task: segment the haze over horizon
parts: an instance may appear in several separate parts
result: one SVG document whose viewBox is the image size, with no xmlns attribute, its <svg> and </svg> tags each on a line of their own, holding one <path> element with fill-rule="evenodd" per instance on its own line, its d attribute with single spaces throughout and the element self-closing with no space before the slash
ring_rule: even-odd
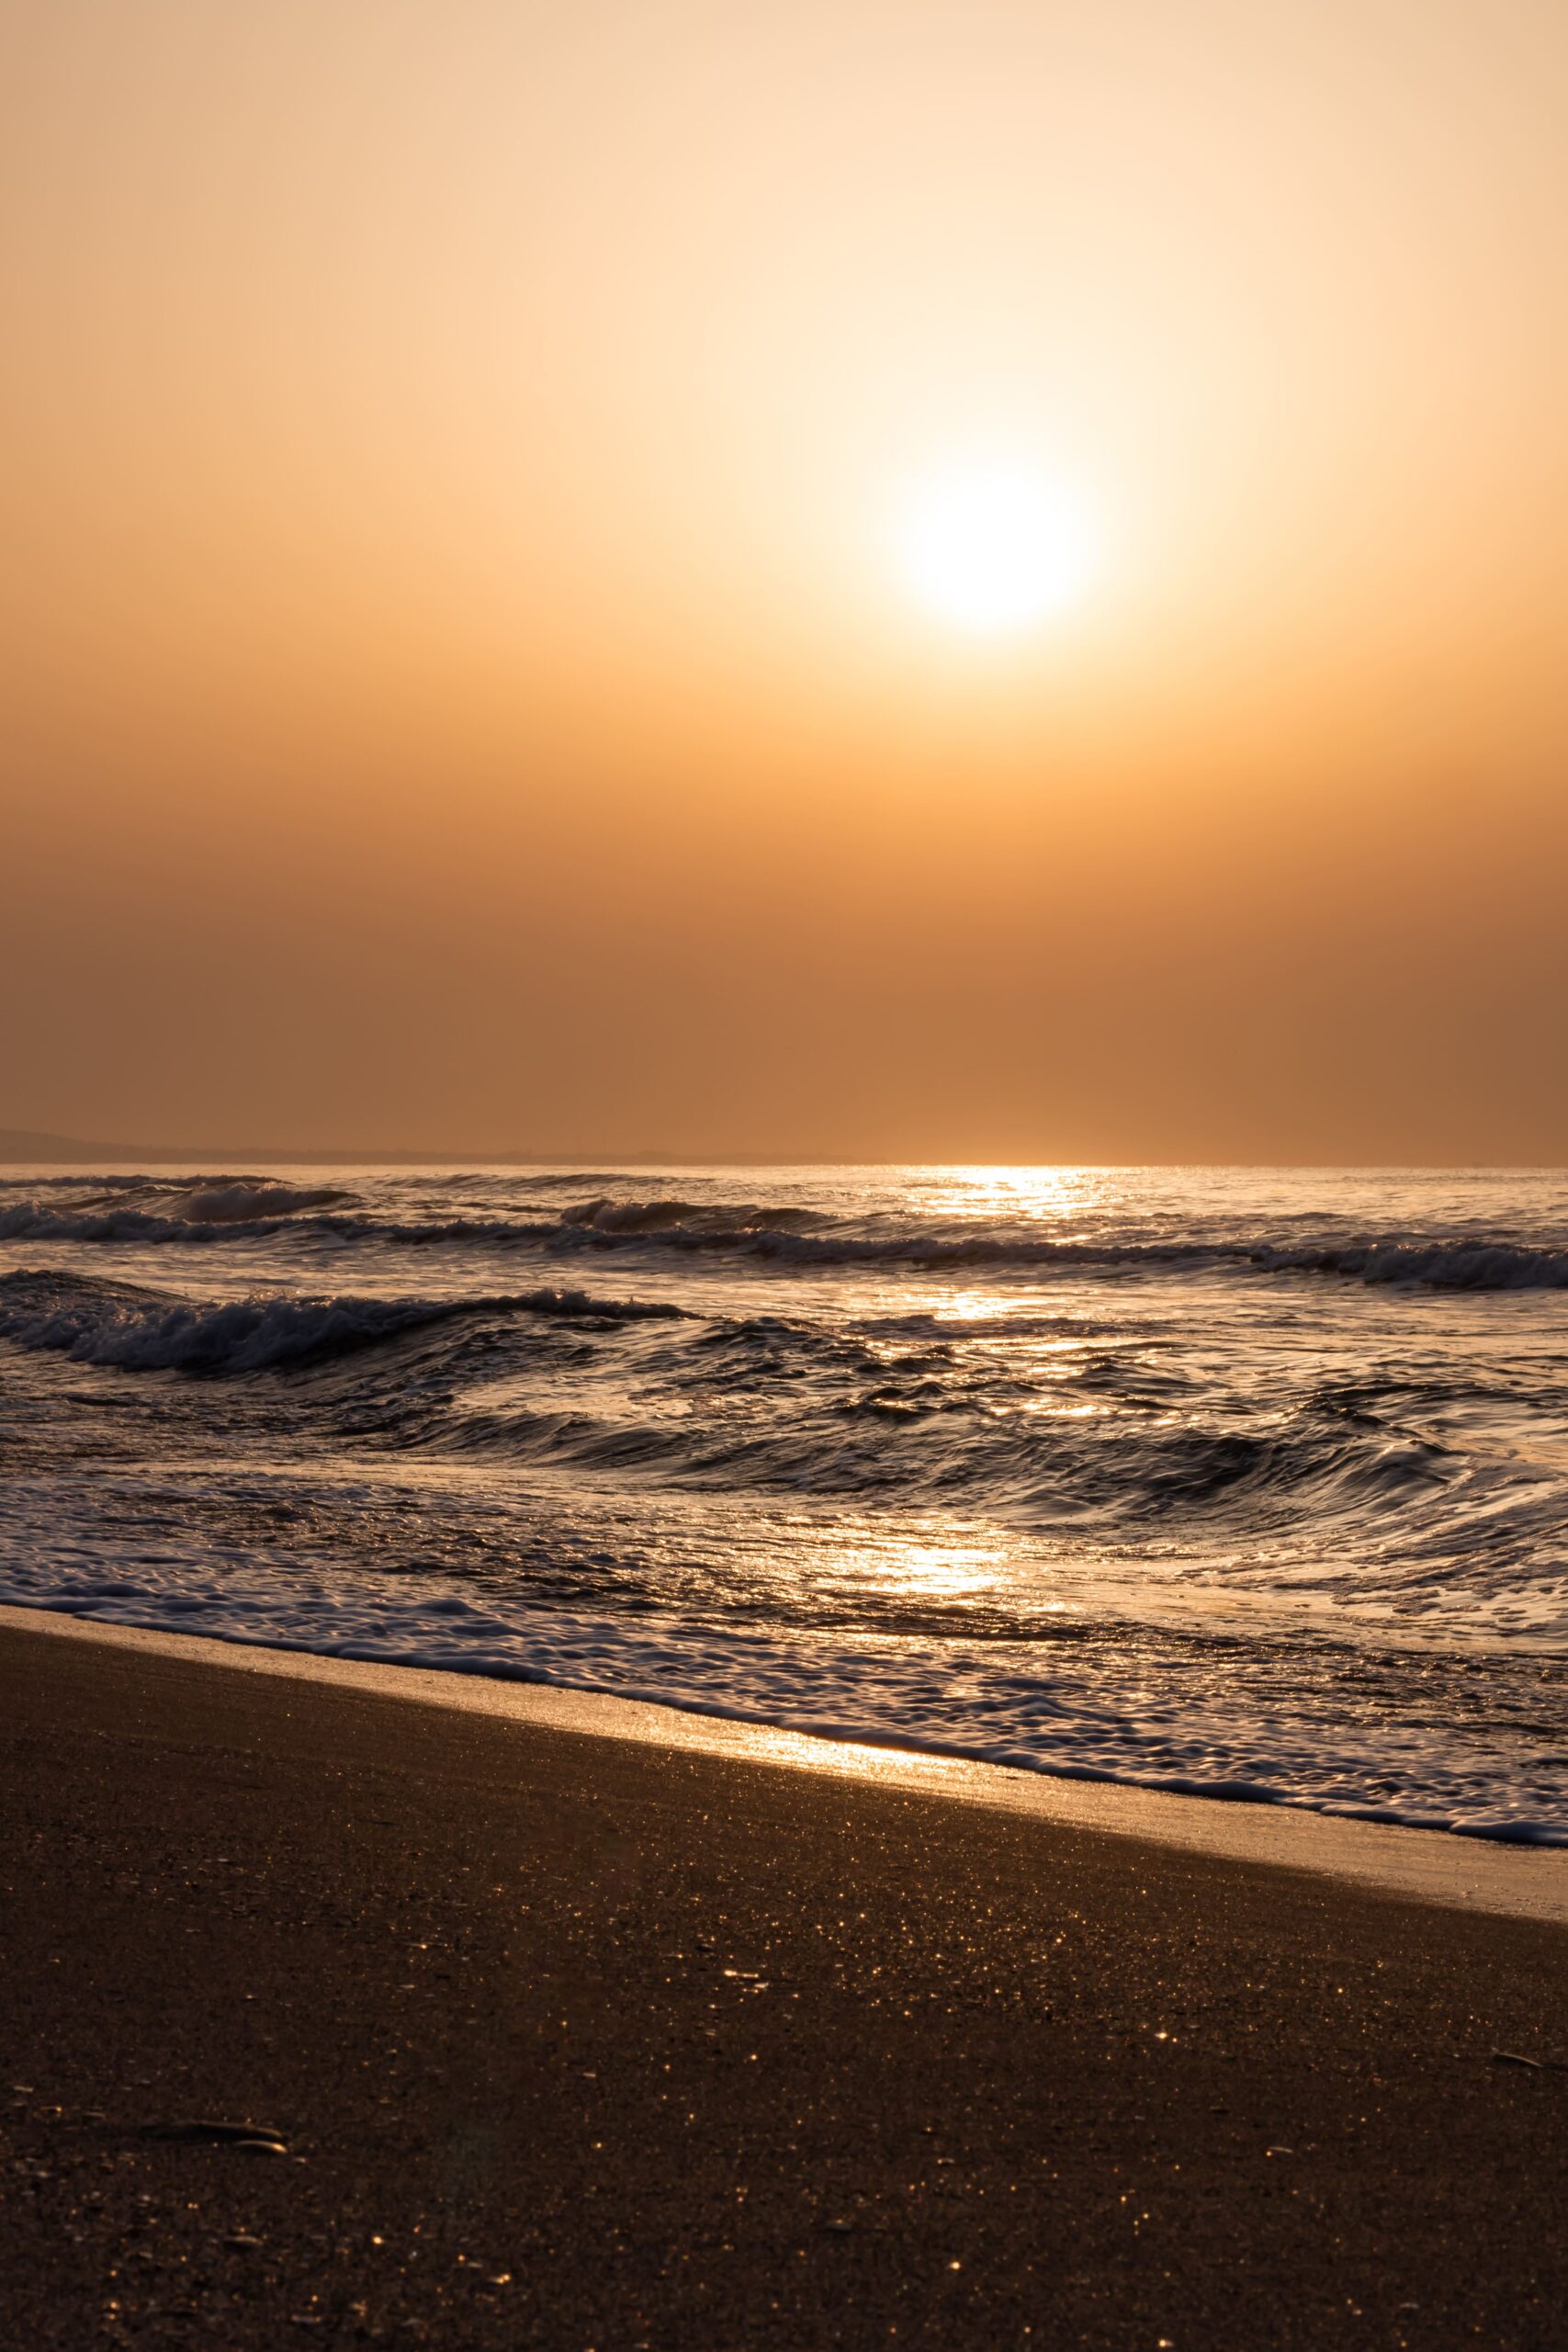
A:
<svg viewBox="0 0 1568 2352">
<path fill-rule="evenodd" d="M 9 889 L 0 939 L 0 1119 L 17 1127 L 182 1148 L 923 1161 L 1561 1164 L 1567 1159 L 1568 823 L 1568 13 L 1544 0 L 1268 2 L 804 0 L 785 12 L 693 0 L 276 6 L 19 0 L 0 19 L 0 250 L 12 296 L 0 415 L 11 460 L 1 603 Z"/>
<path fill-rule="evenodd" d="M 622 1148 L 551 1148 L 544 1143 L 471 1149 L 458 1143 L 443 1149 L 402 1150 L 351 1140 L 334 1145 L 298 1147 L 226 1137 L 177 1145 L 144 1138 L 69 1136 L 53 1131 L 0 1128 L 0 1164 L 20 1169 L 151 1169 L 213 1174 L 253 1170 L 272 1176 L 290 1169 L 478 1170 L 485 1168 L 570 1171 L 598 1167 L 634 1175 L 641 1170 L 765 1170 L 910 1172 L 1038 1175 L 1104 1172 L 1164 1173 L 1205 1163 L 1118 1161 L 1045 1162 L 1036 1159 L 976 1161 L 807 1159 L 784 1152 L 740 1152 L 707 1160 L 647 1142 Z M 1345 1176 L 1382 1171 L 1493 1175 L 1513 1171 L 1485 1163 L 1303 1160 L 1295 1163 L 1233 1160 L 1217 1165 L 1233 1170 Z M 1554 1173 L 1562 1162 L 1517 1162 L 1520 1173 Z"/>
</svg>

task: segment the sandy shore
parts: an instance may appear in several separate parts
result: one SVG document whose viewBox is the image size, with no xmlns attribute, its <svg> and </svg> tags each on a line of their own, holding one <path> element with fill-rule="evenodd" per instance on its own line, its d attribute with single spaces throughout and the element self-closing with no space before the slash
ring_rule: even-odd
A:
<svg viewBox="0 0 1568 2352">
<path fill-rule="evenodd" d="M 1568 1939 L 1554 1919 L 1438 1906 L 1338 1879 L 963 1799 L 932 1786 L 423 1703 L 352 1682 L 238 1670 L 212 1661 L 9 1623 L 0 1628 L 0 2315 L 17 2345 L 388 2343 L 611 2351 L 865 2345 L 1113 2346 L 1559 2346 L 1567 2300 L 1568 2071 L 1567 2031 Z M 265 2126 L 286 2153 L 166 2133 L 207 2120 Z"/>
</svg>

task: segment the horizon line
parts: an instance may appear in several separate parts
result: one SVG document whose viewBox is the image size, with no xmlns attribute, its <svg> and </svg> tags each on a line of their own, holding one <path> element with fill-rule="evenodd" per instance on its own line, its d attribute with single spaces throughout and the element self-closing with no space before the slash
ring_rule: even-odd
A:
<svg viewBox="0 0 1568 2352">
<path fill-rule="evenodd" d="M 1566 1162 L 1382 1159 L 1044 1159 L 981 1157 L 877 1159 L 849 1155 L 802 1157 L 781 1153 L 693 1154 L 645 1148 L 626 1152 L 601 1150 L 465 1150 L 200 1146 L 134 1145 L 67 1136 L 57 1131 L 0 1128 L 0 1166 L 49 1168 L 147 1165 L 230 1173 L 254 1167 L 455 1168 L 590 1168 L 604 1162 L 621 1169 L 782 1168 L 964 1168 L 1152 1170 L 1186 1167 L 1217 1169 L 1552 1173 L 1568 1170 Z M 60 1150 L 19 1148 L 23 1146 L 62 1146 Z"/>
</svg>

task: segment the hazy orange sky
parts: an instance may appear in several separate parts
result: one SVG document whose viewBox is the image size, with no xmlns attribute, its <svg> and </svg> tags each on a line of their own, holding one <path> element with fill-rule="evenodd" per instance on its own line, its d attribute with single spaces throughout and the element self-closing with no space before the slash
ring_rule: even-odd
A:
<svg viewBox="0 0 1568 2352">
<path fill-rule="evenodd" d="M 1560 0 L 4 0 L 0 16 L 6 920 L 0 929 L 0 1124 L 168 1145 L 974 1159 L 1568 1160 L 1568 12 Z M 1061 610 L 978 637 L 919 601 L 901 549 L 930 486 L 993 461 L 1039 473 L 1088 517 L 1094 560 Z"/>
</svg>

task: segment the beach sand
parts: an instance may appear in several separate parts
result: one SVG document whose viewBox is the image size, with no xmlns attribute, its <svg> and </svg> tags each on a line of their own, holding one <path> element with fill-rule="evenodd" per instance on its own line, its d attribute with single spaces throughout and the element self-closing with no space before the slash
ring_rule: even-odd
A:
<svg viewBox="0 0 1568 2352">
<path fill-rule="evenodd" d="M 1555 1919 L 1423 1903 L 1362 1883 L 955 1797 L 842 1752 L 833 1770 L 439 1705 L 355 1685 L 76 1635 L 12 1619 L 0 1628 L 0 2313 L 7 2344 L 537 2346 L 574 2352 L 839 2346 L 1212 2347 L 1560 2346 L 1568 2332 L 1568 2070 L 1567 2037 L 1564 1929 Z M 286 2153 L 162 2133 L 208 2120 L 266 2127 Z"/>
</svg>

